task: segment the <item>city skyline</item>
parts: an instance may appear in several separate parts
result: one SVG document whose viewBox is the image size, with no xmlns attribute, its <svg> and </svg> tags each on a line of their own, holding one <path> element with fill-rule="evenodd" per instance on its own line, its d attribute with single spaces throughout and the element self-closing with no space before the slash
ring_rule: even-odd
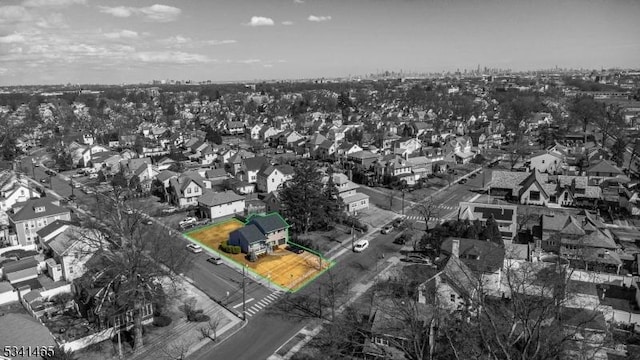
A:
<svg viewBox="0 0 640 360">
<path fill-rule="evenodd" d="M 337 77 L 375 73 L 382 69 L 411 72 L 434 72 L 473 69 L 479 64 L 492 68 L 508 68 L 518 71 L 546 68 L 631 68 L 640 65 L 640 43 L 634 38 L 640 31 L 640 3 L 630 0 L 562 0 L 558 1 L 506 0 L 413 1 L 361 0 L 339 0 L 195 1 L 53 0 L 9 0 L 0 5 L 0 85 L 80 83 L 101 83 L 106 84 L 147 82 L 153 79 L 180 79 L 224 81 Z"/>
</svg>

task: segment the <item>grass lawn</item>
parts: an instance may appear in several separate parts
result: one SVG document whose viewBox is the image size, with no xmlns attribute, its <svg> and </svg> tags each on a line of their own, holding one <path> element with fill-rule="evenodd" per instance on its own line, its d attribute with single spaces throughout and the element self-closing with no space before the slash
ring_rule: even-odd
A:
<svg viewBox="0 0 640 360">
<path fill-rule="evenodd" d="M 218 250 L 220 244 L 228 239 L 231 232 L 245 225 L 237 219 L 231 219 L 220 223 L 205 226 L 185 233 L 187 237 L 231 260 L 246 267 L 250 271 L 289 291 L 295 292 L 303 287 L 310 281 L 332 266 L 333 262 L 322 258 L 317 254 L 308 250 L 301 254 L 296 254 L 284 249 L 277 249 L 271 254 L 261 257 L 255 262 L 251 262 L 246 259 L 244 254 L 229 254 Z"/>
</svg>

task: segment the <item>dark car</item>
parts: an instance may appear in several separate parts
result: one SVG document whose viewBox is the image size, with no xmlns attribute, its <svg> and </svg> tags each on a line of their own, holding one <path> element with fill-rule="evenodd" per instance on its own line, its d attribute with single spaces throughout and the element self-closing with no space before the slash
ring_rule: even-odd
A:
<svg viewBox="0 0 640 360">
<path fill-rule="evenodd" d="M 303 249 L 296 246 L 288 246 L 287 249 L 288 250 L 292 252 L 297 254 L 301 254 L 305 252 L 304 251 Z"/>
<path fill-rule="evenodd" d="M 407 240 L 406 239 L 406 238 L 402 236 L 399 236 L 393 240 L 393 243 L 396 244 L 401 245 L 405 245 Z"/>
<path fill-rule="evenodd" d="M 461 184 L 465 184 L 467 181 L 467 179 L 465 178 L 462 179 L 458 182 Z"/>
<path fill-rule="evenodd" d="M 404 218 L 398 218 L 393 221 L 392 226 L 396 228 L 400 227 L 404 224 L 405 220 Z"/>
<path fill-rule="evenodd" d="M 422 264 L 431 264 L 431 260 L 427 257 L 422 255 L 414 254 L 410 254 L 406 256 L 407 257 L 401 259 L 401 261 L 406 262 Z"/>
<path fill-rule="evenodd" d="M 473 173 L 468 177 L 472 179 L 476 177 L 478 175 L 475 173 Z"/>
</svg>

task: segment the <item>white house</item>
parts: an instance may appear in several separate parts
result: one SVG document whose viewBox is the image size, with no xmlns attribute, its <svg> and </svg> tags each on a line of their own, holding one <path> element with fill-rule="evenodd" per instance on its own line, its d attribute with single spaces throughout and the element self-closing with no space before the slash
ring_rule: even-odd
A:
<svg viewBox="0 0 640 360">
<path fill-rule="evenodd" d="M 555 151 L 548 151 L 535 155 L 530 158 L 530 170 L 533 171 L 534 169 L 540 172 L 545 173 L 553 174 L 559 171 L 564 163 L 564 157 L 559 153 Z"/>
<path fill-rule="evenodd" d="M 47 271 L 54 281 L 64 280 L 69 282 L 82 276 L 86 270 L 85 265 L 88 259 L 92 257 L 95 250 L 97 250 L 100 236 L 97 232 L 72 225 L 64 221 L 55 221 L 37 232 L 39 240 L 43 247 L 50 250 L 53 256 L 52 261 L 47 261 Z"/>
<path fill-rule="evenodd" d="M 287 181 L 293 178 L 294 170 L 291 166 L 287 165 L 282 165 L 276 166 L 270 165 L 263 168 L 258 172 L 257 177 L 257 181 L 256 183 L 258 191 L 268 193 L 275 191 Z"/>
<path fill-rule="evenodd" d="M 245 206 L 245 198 L 232 191 L 218 192 L 218 193 L 208 190 L 206 190 L 203 195 L 198 198 L 198 203 L 201 213 L 206 217 L 212 219 L 243 213 Z"/>
</svg>

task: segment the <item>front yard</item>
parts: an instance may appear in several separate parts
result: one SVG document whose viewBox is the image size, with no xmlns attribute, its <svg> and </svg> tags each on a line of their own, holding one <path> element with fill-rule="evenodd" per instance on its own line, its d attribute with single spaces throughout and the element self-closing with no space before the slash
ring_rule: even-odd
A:
<svg viewBox="0 0 640 360">
<path fill-rule="evenodd" d="M 250 271 L 286 290 L 294 292 L 302 288 L 309 282 L 332 266 L 333 262 L 325 259 L 309 249 L 300 255 L 284 249 L 279 249 L 268 255 L 260 257 L 254 262 L 248 261 L 244 253 L 234 254 L 226 253 L 219 250 L 220 244 L 228 239 L 231 232 L 244 226 L 242 222 L 236 219 L 231 219 L 223 222 L 206 226 L 187 232 L 183 234 L 193 241 L 245 267 Z"/>
</svg>

